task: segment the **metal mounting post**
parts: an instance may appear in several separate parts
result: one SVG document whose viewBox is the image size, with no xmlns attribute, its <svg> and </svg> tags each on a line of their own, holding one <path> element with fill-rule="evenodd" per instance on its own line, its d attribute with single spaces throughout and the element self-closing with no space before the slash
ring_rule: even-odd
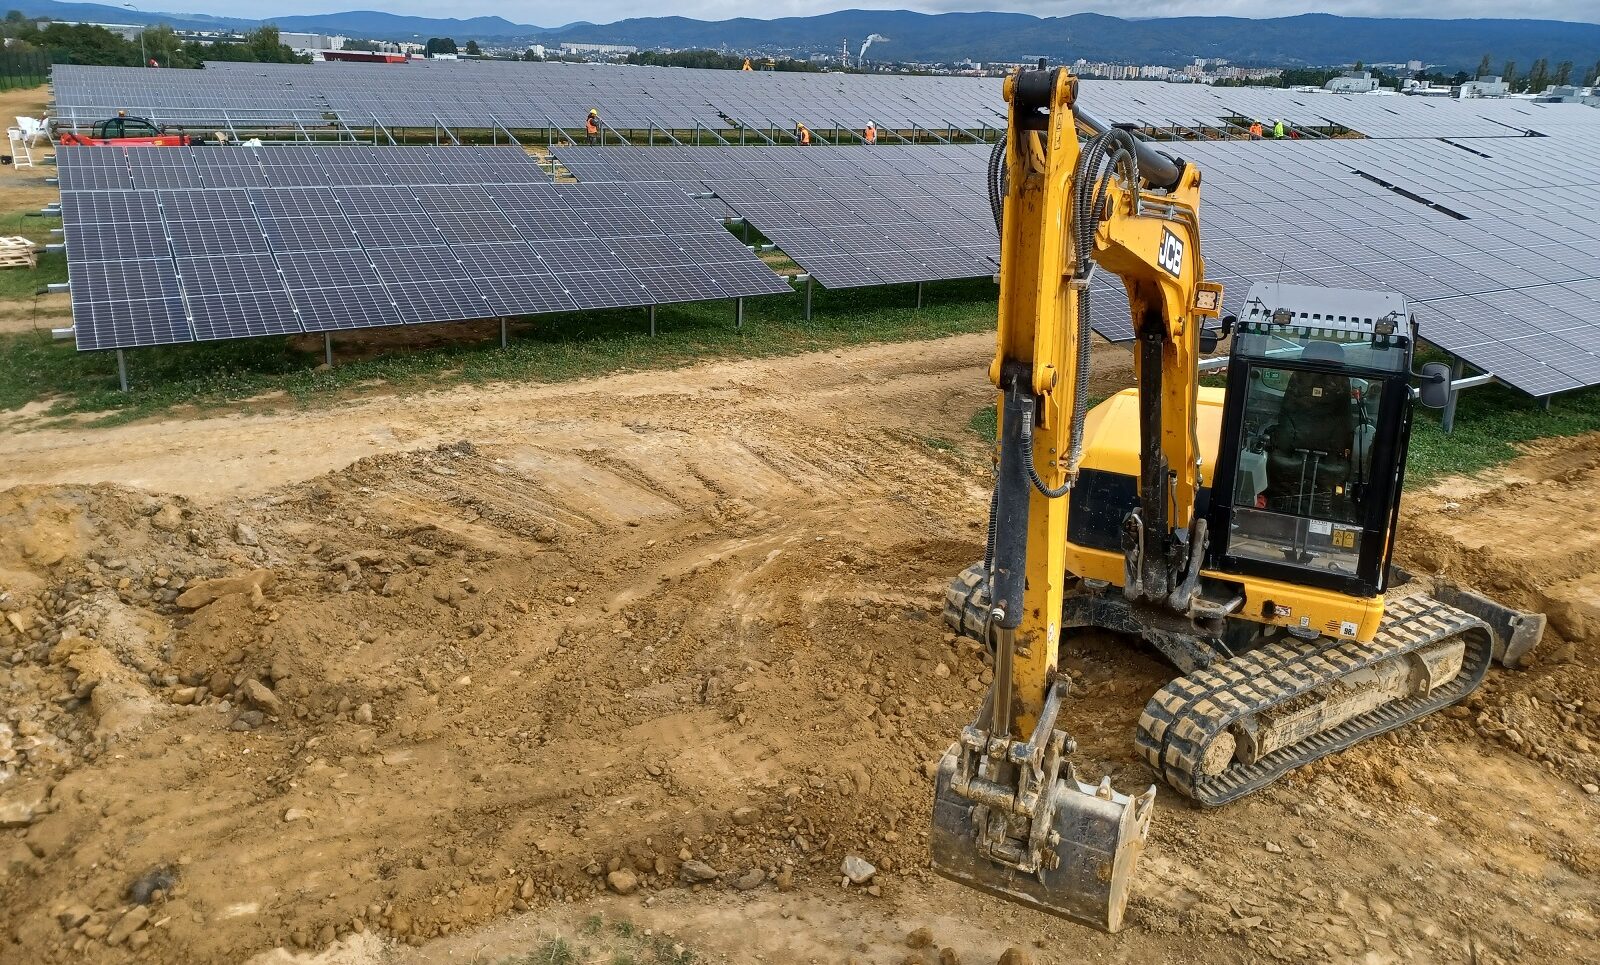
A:
<svg viewBox="0 0 1600 965">
<path fill-rule="evenodd" d="M 742 329 L 744 318 L 744 298 L 736 298 L 736 329 Z"/>
<path fill-rule="evenodd" d="M 508 346 L 508 320 L 503 317 L 499 319 L 500 329 L 500 347 L 505 350 Z"/>
<path fill-rule="evenodd" d="M 813 280 L 808 273 L 805 282 L 804 320 L 808 322 L 812 320 L 812 308 Z"/>
<path fill-rule="evenodd" d="M 923 303 L 924 283 L 920 281 L 916 283 L 916 309 L 919 310 L 923 308 Z"/>
<path fill-rule="evenodd" d="M 1455 358 L 1451 364 L 1451 385 L 1441 417 L 1441 429 L 1447 436 L 1453 432 L 1457 404 L 1461 391 L 1454 385 L 1463 378 L 1464 366 L 1461 358 Z"/>
<path fill-rule="evenodd" d="M 324 332 L 325 363 L 328 368 L 332 368 L 334 363 L 332 339 L 331 338 L 331 332 Z"/>
<path fill-rule="evenodd" d="M 655 337 L 657 333 L 657 306 L 653 304 L 648 307 L 650 334 L 651 337 Z"/>
<path fill-rule="evenodd" d="M 1547 395 L 1540 398 L 1540 406 L 1541 410 L 1546 412 L 1550 411 L 1553 397 L 1552 395 Z"/>
<path fill-rule="evenodd" d="M 125 350 L 119 348 L 116 352 L 118 371 L 120 390 L 124 393 L 128 393 L 128 381 Z"/>
</svg>

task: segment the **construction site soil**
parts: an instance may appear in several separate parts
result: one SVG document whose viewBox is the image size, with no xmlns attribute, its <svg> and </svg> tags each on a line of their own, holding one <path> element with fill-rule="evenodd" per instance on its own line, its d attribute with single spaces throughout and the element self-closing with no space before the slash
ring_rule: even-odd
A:
<svg viewBox="0 0 1600 965">
<path fill-rule="evenodd" d="M 656 937 L 658 960 L 802 962 L 1354 961 L 1573 962 L 1600 959 L 1600 446 L 1593 437 L 1546 443 L 1500 471 L 1410 494 L 1401 539 L 1402 561 L 1551 615 L 1551 630 L 1526 671 L 1497 670 L 1466 704 L 1324 761 L 1238 804 L 1205 812 L 1163 789 L 1125 932 L 1107 936 L 983 897 L 933 876 L 926 855 L 932 764 L 972 713 L 990 676 L 981 646 L 946 632 L 938 613 L 945 582 L 981 554 L 989 475 L 986 447 L 966 426 L 986 400 L 987 336 L 961 337 L 553 385 L 497 385 L 273 413 L 152 421 L 110 429 L 10 431 L 0 471 L 0 815 L 0 962 L 492 962 L 613 921 Z M 1075 637 L 1066 664 L 1077 684 L 1065 716 L 1083 772 L 1135 791 L 1154 780 L 1131 744 L 1139 709 L 1173 671 L 1140 646 L 1106 634 Z M 1128 381 L 1126 353 L 1104 348 L 1100 389 Z M 844 887 L 840 863 L 853 854 L 878 869 L 870 882 Z"/>
</svg>

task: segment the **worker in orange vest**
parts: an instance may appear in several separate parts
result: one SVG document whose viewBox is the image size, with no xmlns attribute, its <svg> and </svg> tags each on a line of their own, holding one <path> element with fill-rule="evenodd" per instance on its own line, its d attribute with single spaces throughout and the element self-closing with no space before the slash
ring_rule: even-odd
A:
<svg viewBox="0 0 1600 965">
<path fill-rule="evenodd" d="M 875 145 L 877 138 L 877 129 L 874 123 L 869 121 L 866 126 L 864 136 L 864 140 L 867 145 Z"/>
<path fill-rule="evenodd" d="M 797 123 L 797 133 L 798 141 L 800 146 L 810 146 L 812 142 L 811 137 L 811 133 L 807 127 L 802 123 Z"/>
<path fill-rule="evenodd" d="M 1259 140 L 1263 138 L 1264 131 L 1262 123 L 1258 120 L 1252 122 L 1249 128 L 1250 139 Z"/>
<path fill-rule="evenodd" d="M 585 127 L 587 144 L 593 145 L 598 143 L 601 130 L 600 125 L 600 121 L 597 109 L 591 108 L 586 119 Z"/>
</svg>

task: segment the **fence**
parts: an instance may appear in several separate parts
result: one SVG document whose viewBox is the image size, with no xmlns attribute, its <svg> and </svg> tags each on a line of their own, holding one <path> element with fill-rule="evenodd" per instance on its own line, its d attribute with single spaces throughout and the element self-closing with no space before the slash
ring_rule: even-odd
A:
<svg viewBox="0 0 1600 965">
<path fill-rule="evenodd" d="M 21 51 L 0 49 L 0 90 L 35 87 L 45 83 L 48 78 L 50 66 L 50 55 L 43 51 Z"/>
</svg>

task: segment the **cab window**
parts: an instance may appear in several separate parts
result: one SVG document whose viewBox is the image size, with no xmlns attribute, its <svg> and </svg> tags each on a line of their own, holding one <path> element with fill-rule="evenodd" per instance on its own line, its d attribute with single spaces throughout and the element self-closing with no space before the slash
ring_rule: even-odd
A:
<svg viewBox="0 0 1600 965">
<path fill-rule="evenodd" d="M 1297 356 L 1306 367 L 1252 363 L 1248 369 L 1244 422 L 1232 495 L 1234 506 L 1228 552 L 1236 556 L 1355 576 L 1361 554 L 1377 403 L 1381 396 L 1382 380 L 1353 377 L 1342 370 L 1344 345 L 1312 339 Z"/>
</svg>

